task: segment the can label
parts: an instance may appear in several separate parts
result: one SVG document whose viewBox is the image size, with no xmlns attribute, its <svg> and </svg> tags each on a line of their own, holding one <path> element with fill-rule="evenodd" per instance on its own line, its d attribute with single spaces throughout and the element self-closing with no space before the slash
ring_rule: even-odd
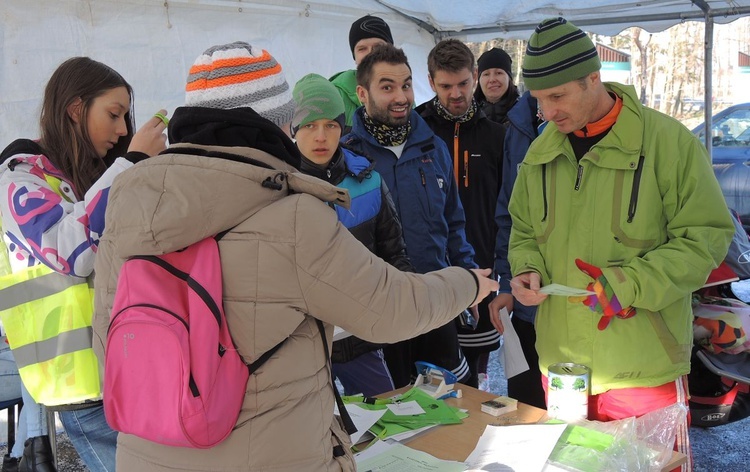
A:
<svg viewBox="0 0 750 472">
<path fill-rule="evenodd" d="M 584 365 L 572 363 L 558 363 L 548 367 L 548 395 L 547 402 L 549 416 L 567 422 L 573 422 L 587 418 L 588 404 L 588 399 L 590 388 L 590 369 Z"/>
</svg>

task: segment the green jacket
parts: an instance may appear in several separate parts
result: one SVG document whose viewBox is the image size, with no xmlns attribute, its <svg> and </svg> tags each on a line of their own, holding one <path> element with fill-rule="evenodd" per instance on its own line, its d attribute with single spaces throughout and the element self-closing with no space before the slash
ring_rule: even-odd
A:
<svg viewBox="0 0 750 472">
<path fill-rule="evenodd" d="M 592 371 L 592 395 L 614 388 L 659 386 L 688 373 L 692 340 L 691 293 L 703 285 L 710 271 L 725 257 L 734 227 L 704 147 L 680 122 L 640 105 L 633 87 L 607 82 L 607 88 L 623 98 L 623 106 L 615 125 L 578 163 L 566 134 L 560 133 L 554 123 L 549 123 L 544 132 L 533 142 L 520 169 L 509 206 L 513 222 L 509 248 L 509 259 L 513 275 L 534 271 L 541 274 L 543 285 L 554 283 L 583 288 L 593 280 L 574 266 L 576 257 L 601 268 L 623 306 L 633 305 L 638 313 L 630 319 L 614 319 L 605 331 L 596 329 L 600 316 L 579 302 L 569 302 L 565 297 L 551 296 L 540 305 L 536 321 L 538 351 L 541 371 L 545 374 L 551 363 L 572 362 L 587 365 Z"/>
<path fill-rule="evenodd" d="M 351 128 L 352 124 L 352 117 L 356 109 L 361 106 L 361 105 L 356 92 L 357 83 L 356 78 L 356 70 L 346 70 L 336 74 L 329 79 L 337 88 L 344 102 L 346 121 L 346 126 Z"/>
</svg>

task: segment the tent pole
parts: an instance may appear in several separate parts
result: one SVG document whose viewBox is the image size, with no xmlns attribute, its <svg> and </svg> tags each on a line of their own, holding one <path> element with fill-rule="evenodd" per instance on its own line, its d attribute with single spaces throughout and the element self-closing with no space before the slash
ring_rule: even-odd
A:
<svg viewBox="0 0 750 472">
<path fill-rule="evenodd" d="M 713 103 L 712 105 L 713 50 L 714 26 L 713 15 L 710 7 L 705 0 L 693 0 L 691 1 L 704 12 L 705 16 L 704 49 L 704 80 L 705 84 L 704 95 L 704 122 L 705 144 L 710 159 L 712 162 L 712 115 Z"/>
<path fill-rule="evenodd" d="M 705 81 L 704 102 L 705 142 L 708 153 L 712 160 L 712 111 L 713 107 L 712 100 L 712 86 L 713 44 L 714 22 L 707 14 L 705 26 L 705 60 L 704 67 Z"/>
</svg>

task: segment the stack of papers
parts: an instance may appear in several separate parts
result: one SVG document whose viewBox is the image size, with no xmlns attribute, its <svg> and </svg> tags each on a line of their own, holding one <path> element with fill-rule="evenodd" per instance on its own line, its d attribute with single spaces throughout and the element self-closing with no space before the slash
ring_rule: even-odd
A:
<svg viewBox="0 0 750 472">
<path fill-rule="evenodd" d="M 436 400 L 418 388 L 412 388 L 393 401 L 389 404 L 380 404 L 348 403 L 347 410 L 352 418 L 359 432 L 352 436 L 353 445 L 367 438 L 362 436 L 368 430 L 376 437 L 381 439 L 392 438 L 404 439 L 439 424 L 459 424 L 468 414 L 448 405 L 442 400 Z"/>
<path fill-rule="evenodd" d="M 541 425 L 487 426 L 475 449 L 465 462 L 449 461 L 438 459 L 426 453 L 415 450 L 391 440 L 377 442 L 365 451 L 354 456 L 358 471 L 363 472 L 422 472 L 426 471 L 437 472 L 510 472 L 515 471 L 534 472 L 549 471 L 549 465 L 545 465 L 549 456 L 567 425 L 563 424 L 545 424 Z"/>
</svg>

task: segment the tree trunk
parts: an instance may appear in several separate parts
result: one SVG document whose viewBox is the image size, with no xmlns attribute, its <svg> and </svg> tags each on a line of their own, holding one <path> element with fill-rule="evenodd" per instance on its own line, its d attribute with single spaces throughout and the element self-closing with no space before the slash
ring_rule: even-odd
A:
<svg viewBox="0 0 750 472">
<path fill-rule="evenodd" d="M 640 35 L 642 30 L 639 28 L 633 28 L 632 33 L 632 39 L 638 50 L 641 58 L 640 69 L 641 84 L 640 85 L 640 99 L 642 104 L 648 104 L 647 95 L 646 91 L 648 82 L 648 45 L 653 35 L 649 34 L 648 39 L 645 43 L 641 42 Z"/>
</svg>

